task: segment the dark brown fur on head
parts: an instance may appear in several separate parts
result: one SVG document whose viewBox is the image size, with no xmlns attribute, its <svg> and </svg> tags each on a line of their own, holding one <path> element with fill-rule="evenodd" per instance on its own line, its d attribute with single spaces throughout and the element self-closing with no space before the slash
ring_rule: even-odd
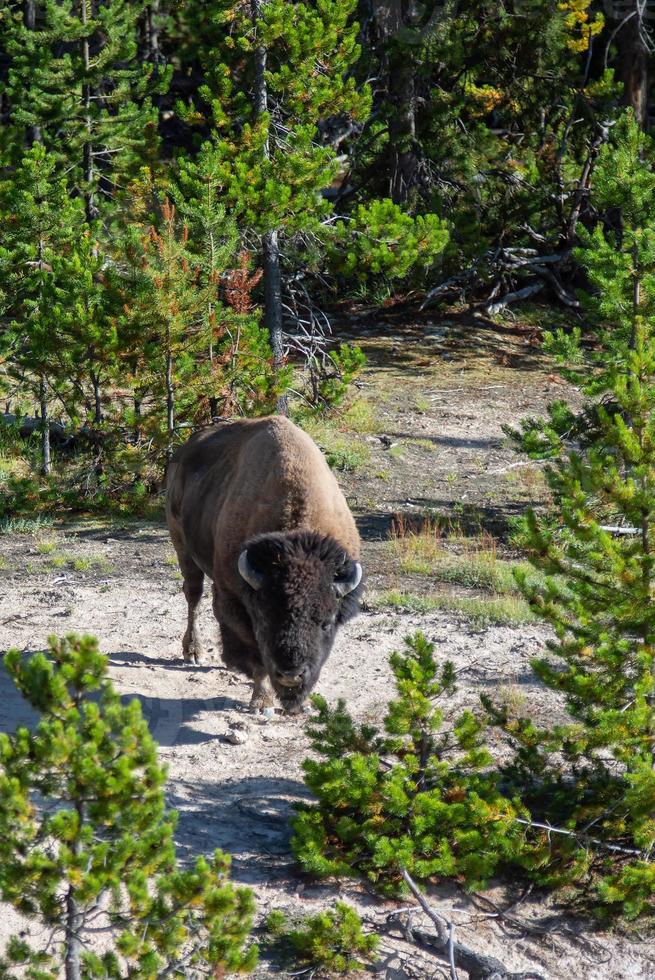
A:
<svg viewBox="0 0 655 980">
<path fill-rule="evenodd" d="M 246 543 L 249 566 L 261 577 L 261 587 L 255 590 L 244 584 L 247 594 L 243 598 L 248 610 L 264 663 L 274 688 L 284 706 L 290 709 L 300 706 L 314 686 L 333 645 L 336 629 L 357 613 L 364 582 L 341 598 L 334 584 L 354 578 L 355 562 L 335 539 L 312 532 L 300 530 L 286 533 L 272 533 L 259 536 Z M 288 686 L 284 679 L 285 675 L 299 678 L 297 686 Z"/>
</svg>

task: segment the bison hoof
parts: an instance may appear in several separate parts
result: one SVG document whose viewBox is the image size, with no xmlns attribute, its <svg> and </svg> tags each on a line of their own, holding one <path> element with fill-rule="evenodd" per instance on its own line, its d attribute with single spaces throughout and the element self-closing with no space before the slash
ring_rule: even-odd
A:
<svg viewBox="0 0 655 980">
<path fill-rule="evenodd" d="M 302 704 L 285 707 L 284 712 L 286 716 L 296 717 L 301 718 L 311 713 L 311 707 L 304 703 Z"/>
<path fill-rule="evenodd" d="M 251 698 L 249 706 L 249 710 L 256 714 L 274 705 L 274 700 L 271 690 L 265 685 L 256 685 Z"/>
<path fill-rule="evenodd" d="M 198 664 L 201 662 L 203 655 L 203 650 L 197 645 L 183 650 L 183 658 L 185 664 L 194 665 Z"/>
</svg>

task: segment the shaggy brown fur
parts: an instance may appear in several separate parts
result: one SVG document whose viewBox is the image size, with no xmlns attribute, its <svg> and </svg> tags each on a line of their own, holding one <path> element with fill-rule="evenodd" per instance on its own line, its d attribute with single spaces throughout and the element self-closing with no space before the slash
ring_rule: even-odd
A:
<svg viewBox="0 0 655 980">
<path fill-rule="evenodd" d="M 183 640 L 184 659 L 188 662 L 201 658 L 195 620 L 206 574 L 213 582 L 213 609 L 221 628 L 224 661 L 255 679 L 254 703 L 259 706 L 268 698 L 263 683 L 267 674 L 286 708 L 298 708 L 315 683 L 332 645 L 337 626 L 356 613 L 363 585 L 340 597 L 339 584 L 355 581 L 360 542 L 354 520 L 336 481 L 315 443 L 285 417 L 271 417 L 216 425 L 197 432 L 176 454 L 168 473 L 167 520 L 184 579 L 184 591 L 188 604 L 188 624 Z M 253 585 L 239 571 L 239 557 L 245 551 Z"/>
</svg>

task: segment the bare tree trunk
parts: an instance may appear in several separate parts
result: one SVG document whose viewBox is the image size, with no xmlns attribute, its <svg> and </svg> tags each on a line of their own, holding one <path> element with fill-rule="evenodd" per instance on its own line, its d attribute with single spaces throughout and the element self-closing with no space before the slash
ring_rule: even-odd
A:
<svg viewBox="0 0 655 980">
<path fill-rule="evenodd" d="M 264 234 L 263 241 L 264 292 L 265 298 L 265 323 L 269 332 L 275 370 L 280 370 L 285 363 L 284 348 L 282 310 L 282 282 L 280 266 L 280 259 L 277 230 Z M 277 410 L 280 415 L 288 415 L 288 400 L 286 395 L 280 394 L 277 400 Z"/>
<path fill-rule="evenodd" d="M 73 884 L 69 884 L 66 899 L 65 938 L 65 957 L 64 962 L 65 980 L 81 980 L 81 965 L 80 961 L 81 947 L 80 931 L 83 925 L 83 914 L 77 902 Z M 77 802 L 75 806 L 79 820 L 78 834 L 80 833 L 84 822 L 84 803 Z M 79 839 L 72 844 L 74 853 L 79 853 Z"/>
<path fill-rule="evenodd" d="M 146 9 L 145 16 L 145 60 L 158 64 L 161 59 L 160 53 L 159 32 L 159 18 L 160 4 L 159 0 L 151 0 Z"/>
<path fill-rule="evenodd" d="M 645 8 L 644 0 L 629 0 L 619 5 L 621 21 L 617 29 L 615 39 L 618 52 L 617 77 L 623 84 L 622 103 L 633 110 L 639 126 L 643 129 L 647 129 L 648 119 L 648 68 L 650 56 L 646 40 L 646 25 L 643 15 Z"/>
<path fill-rule="evenodd" d="M 414 0 L 372 0 L 371 12 L 381 44 L 380 59 L 381 67 L 387 78 L 387 90 L 392 109 L 389 121 L 389 182 L 390 196 L 395 203 L 404 204 L 416 196 L 416 178 L 418 166 L 415 113 L 416 107 L 415 62 L 406 45 L 396 42 L 408 28 L 414 30 L 419 30 L 422 10 Z"/>
<path fill-rule="evenodd" d="M 136 445 L 140 442 L 141 436 L 141 398 L 136 394 L 134 394 L 133 398 L 134 416 L 134 420 L 133 441 Z"/>
<path fill-rule="evenodd" d="M 418 165 L 415 118 L 415 65 L 410 57 L 403 53 L 399 56 L 391 57 L 389 61 L 389 94 L 393 108 L 389 125 L 391 159 L 390 194 L 393 201 L 398 204 L 410 203 L 416 195 L 416 177 Z"/>
<path fill-rule="evenodd" d="M 102 409 L 101 396 L 100 381 L 98 376 L 95 371 L 91 371 L 91 377 L 94 396 L 94 423 L 99 426 L 102 422 Z"/>
<path fill-rule="evenodd" d="M 175 401 L 174 394 L 173 371 L 173 360 L 169 342 L 167 353 L 166 366 L 166 413 L 168 438 L 166 454 L 167 458 L 167 463 L 171 458 L 173 449 Z"/>
<path fill-rule="evenodd" d="M 83 147 L 83 171 L 85 187 L 83 192 L 87 221 L 92 222 L 98 214 L 94 199 L 93 186 L 94 169 L 93 156 L 91 108 L 92 94 L 91 87 L 88 81 L 85 81 L 82 87 L 82 101 L 84 112 L 84 120 L 86 132 L 86 140 Z M 81 40 L 84 71 L 87 78 L 90 70 L 90 53 L 89 38 L 85 35 Z M 90 0 L 80 0 L 80 9 L 82 25 L 86 26 L 88 22 Z"/>
<path fill-rule="evenodd" d="M 79 930 L 81 926 L 81 915 L 74 895 L 73 886 L 69 885 L 66 901 L 66 933 L 65 976 L 66 980 L 81 980 L 81 967 L 80 960 L 81 944 L 79 936 Z"/>
<path fill-rule="evenodd" d="M 41 473 L 45 476 L 50 476 L 51 466 L 50 435 L 50 423 L 47 404 L 47 386 L 45 376 L 41 375 L 39 384 L 41 443 Z"/>
<path fill-rule="evenodd" d="M 90 371 L 94 396 L 94 421 L 95 431 L 93 434 L 93 440 L 96 456 L 94 467 L 94 471 L 99 477 L 104 472 L 102 436 L 100 430 L 103 421 L 101 395 L 100 380 L 95 371 Z"/>
<path fill-rule="evenodd" d="M 280 265 L 280 255 L 277 229 L 265 233 L 262 241 L 264 280 L 264 322 L 269 332 L 275 370 L 280 370 L 284 363 L 283 319 L 282 315 L 282 281 Z M 259 44 L 255 49 L 254 56 L 255 77 L 254 86 L 254 107 L 256 118 L 268 110 L 268 94 L 265 75 L 267 59 L 267 51 L 264 45 Z M 251 17 L 256 31 L 264 0 L 251 0 Z M 286 415 L 288 411 L 287 399 L 286 395 L 279 395 L 277 403 L 278 414 Z M 267 158 L 271 155 L 270 138 L 267 138 L 264 147 L 264 153 Z"/>
<path fill-rule="evenodd" d="M 23 0 L 23 21 L 24 25 L 28 30 L 32 31 L 36 30 L 36 26 L 37 4 L 36 0 Z M 29 125 L 26 129 L 26 141 L 28 148 L 37 143 L 42 143 L 42 138 L 40 126 L 35 125 Z"/>
</svg>

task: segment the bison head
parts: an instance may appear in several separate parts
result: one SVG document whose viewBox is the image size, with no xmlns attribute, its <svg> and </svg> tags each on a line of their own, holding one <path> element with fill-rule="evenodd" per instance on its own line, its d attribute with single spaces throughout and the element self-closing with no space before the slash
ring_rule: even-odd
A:
<svg viewBox="0 0 655 980">
<path fill-rule="evenodd" d="M 278 697 L 288 711 L 297 711 L 315 684 L 332 647 L 337 627 L 357 613 L 362 587 L 362 567 L 333 539 L 306 530 L 262 535 L 248 542 L 238 559 L 238 570 L 247 587 L 242 594 L 265 667 Z"/>
</svg>

